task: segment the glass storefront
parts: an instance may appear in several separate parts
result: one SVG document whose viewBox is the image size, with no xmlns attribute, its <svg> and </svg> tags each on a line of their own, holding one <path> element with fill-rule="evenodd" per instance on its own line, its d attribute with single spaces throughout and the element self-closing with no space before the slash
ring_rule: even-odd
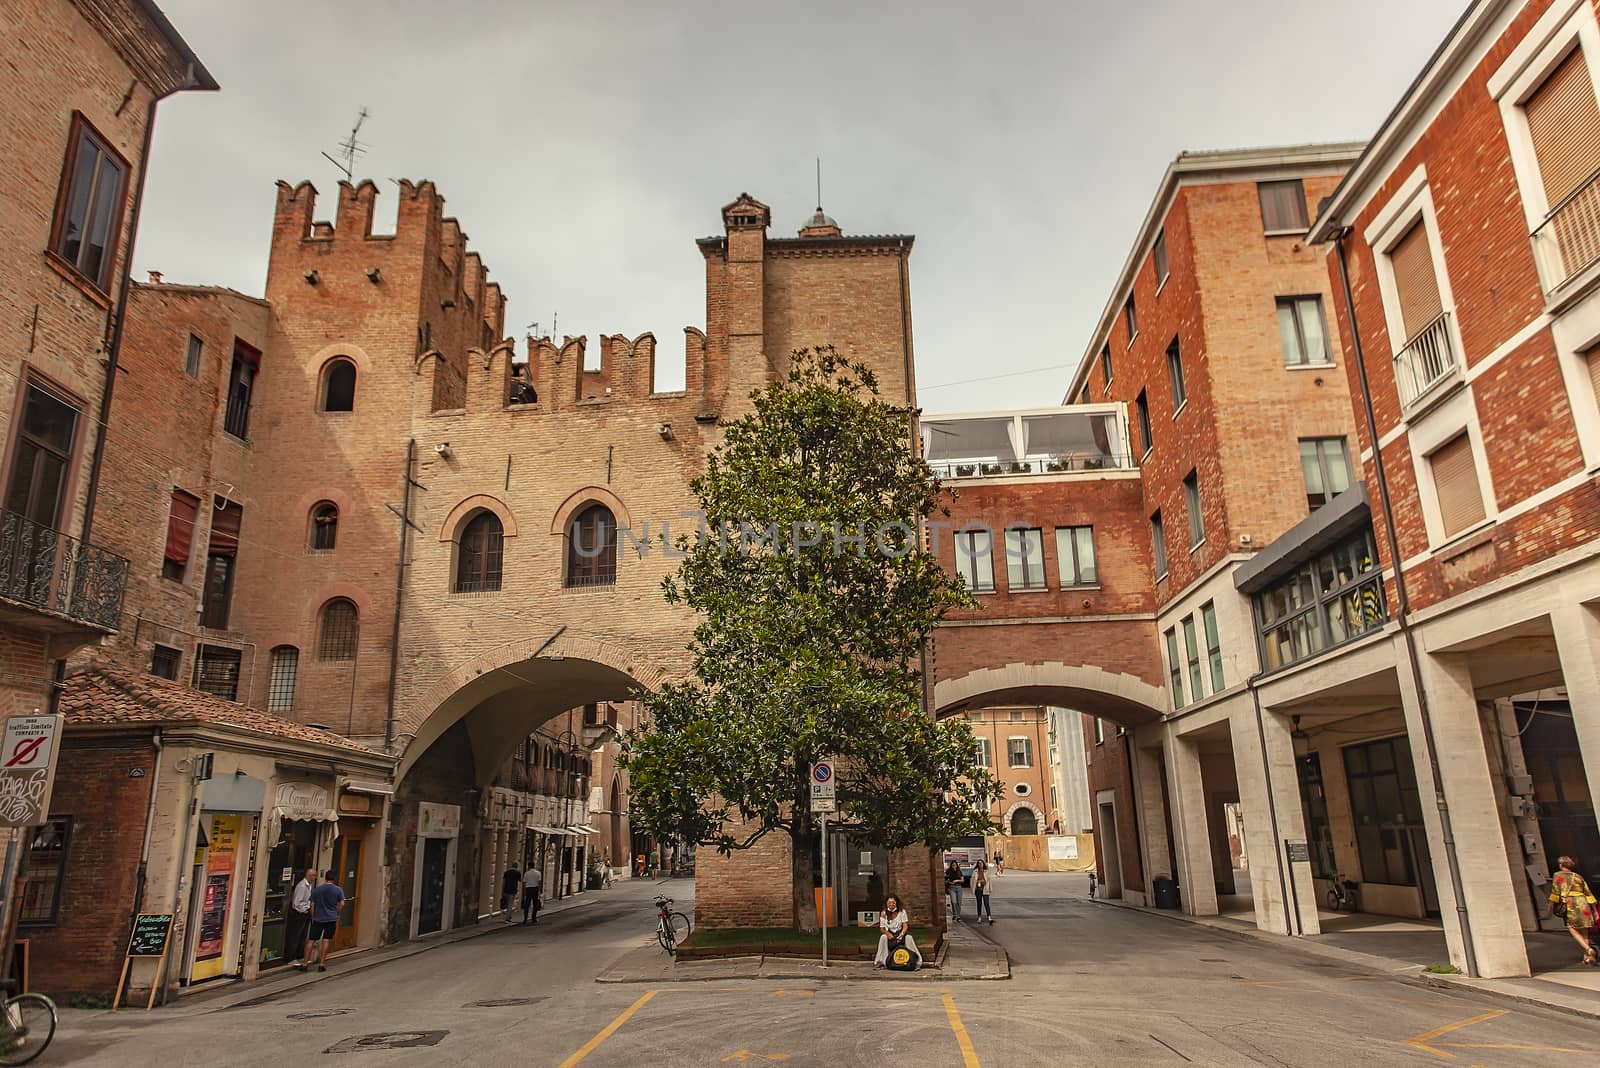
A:
<svg viewBox="0 0 1600 1068">
<path fill-rule="evenodd" d="M 285 944 L 288 935 L 287 912 L 293 888 L 308 867 L 315 863 L 318 822 L 306 820 L 283 820 L 280 840 L 272 847 L 267 868 L 267 883 L 263 912 L 260 964 L 264 968 L 282 964 L 297 954 Z"/>
</svg>

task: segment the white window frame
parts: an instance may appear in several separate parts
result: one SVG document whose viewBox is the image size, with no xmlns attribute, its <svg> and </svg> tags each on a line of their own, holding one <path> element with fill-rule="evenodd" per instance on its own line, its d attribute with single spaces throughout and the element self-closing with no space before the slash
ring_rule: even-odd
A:
<svg viewBox="0 0 1600 1068">
<path fill-rule="evenodd" d="M 1497 101 L 1506 131 L 1513 170 L 1520 192 L 1530 236 L 1545 221 L 1550 209 L 1523 106 L 1549 75 L 1577 47 L 1581 47 L 1596 96 L 1600 101 L 1600 22 L 1590 0 L 1556 0 L 1488 80 L 1489 95 Z M 1542 287 L 1547 294 L 1561 281 L 1535 246 L 1534 252 Z M 1583 290 L 1581 279 L 1573 278 L 1565 288 L 1567 292 Z"/>
<path fill-rule="evenodd" d="M 1443 311 L 1448 315 L 1447 328 L 1457 365 L 1408 406 L 1402 408 L 1402 424 L 1425 411 L 1466 377 L 1466 355 L 1461 339 L 1455 301 L 1443 253 L 1438 224 L 1425 167 L 1419 165 L 1405 180 L 1363 233 L 1363 238 L 1372 251 L 1384 310 L 1391 360 L 1400 354 L 1409 339 L 1405 328 L 1390 254 L 1417 221 L 1422 219 Z"/>
<path fill-rule="evenodd" d="M 1020 736 L 1007 736 L 1007 768 L 1027 768 L 1031 769 L 1034 765 L 1034 755 L 1031 737 L 1024 735 Z M 1012 742 L 1023 742 L 1024 755 L 1027 763 L 1019 764 L 1013 763 L 1011 759 Z"/>
<path fill-rule="evenodd" d="M 1473 393 L 1469 388 L 1454 394 L 1429 411 L 1426 419 L 1413 423 L 1409 432 L 1409 444 L 1430 551 L 1461 540 L 1497 522 L 1499 513 Z M 1446 536 L 1433 473 L 1432 457 L 1439 449 L 1463 433 L 1468 435 L 1484 506 L 1485 518 L 1478 525 Z"/>
<path fill-rule="evenodd" d="M 977 766 L 987 769 L 993 767 L 993 756 L 991 743 L 989 738 L 981 736 L 975 736 L 977 751 L 975 755 L 977 762 Z"/>
<path fill-rule="evenodd" d="M 1550 329 L 1557 351 L 1557 357 L 1586 469 L 1590 473 L 1600 472 L 1600 398 L 1596 397 L 1584 355 L 1589 348 L 1600 344 L 1600 291 L 1574 306 L 1567 313 L 1551 322 Z M 1551 483 L 1559 481 L 1552 472 Z"/>
</svg>

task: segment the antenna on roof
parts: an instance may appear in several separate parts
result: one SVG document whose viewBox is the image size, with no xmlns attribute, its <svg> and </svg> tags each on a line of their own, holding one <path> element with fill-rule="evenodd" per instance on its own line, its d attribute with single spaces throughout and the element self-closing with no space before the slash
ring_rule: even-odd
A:
<svg viewBox="0 0 1600 1068">
<path fill-rule="evenodd" d="M 816 157 L 816 180 L 817 202 L 817 211 L 821 213 L 822 209 L 821 179 L 820 174 L 820 157 Z"/>
<path fill-rule="evenodd" d="M 338 157 L 325 152 L 320 153 L 336 166 L 344 176 L 346 181 L 353 181 L 353 170 L 356 159 L 366 151 L 366 146 L 358 140 L 358 133 L 369 114 L 368 109 L 363 106 L 360 110 L 356 121 L 347 139 L 340 143 Z"/>
</svg>

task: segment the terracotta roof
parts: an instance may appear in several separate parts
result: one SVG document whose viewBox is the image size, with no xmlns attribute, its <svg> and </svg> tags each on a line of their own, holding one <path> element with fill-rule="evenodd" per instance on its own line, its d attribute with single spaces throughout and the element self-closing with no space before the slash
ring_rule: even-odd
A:
<svg viewBox="0 0 1600 1068">
<path fill-rule="evenodd" d="M 227 726 L 275 737 L 322 744 L 377 756 L 377 751 L 333 733 L 272 715 L 145 673 L 91 665 L 72 673 L 66 679 L 59 707 L 69 725 L 112 724 L 213 724 Z"/>
</svg>

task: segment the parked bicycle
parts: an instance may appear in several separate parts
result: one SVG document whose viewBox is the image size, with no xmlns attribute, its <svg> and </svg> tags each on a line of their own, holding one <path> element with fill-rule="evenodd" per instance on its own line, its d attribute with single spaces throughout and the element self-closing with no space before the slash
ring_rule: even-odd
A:
<svg viewBox="0 0 1600 1068">
<path fill-rule="evenodd" d="M 671 909 L 672 899 L 662 895 L 658 895 L 653 899 L 658 911 L 657 939 L 663 949 L 670 953 L 674 951 L 677 944 L 687 938 L 693 927 L 687 916 Z"/>
<path fill-rule="evenodd" d="M 1333 881 L 1332 886 L 1328 892 L 1327 899 L 1330 908 L 1335 911 L 1346 909 L 1353 912 L 1358 911 L 1358 896 L 1359 885 L 1354 881 L 1345 878 L 1340 872 Z"/>
<path fill-rule="evenodd" d="M 57 1009 L 52 1000 L 42 994 L 28 993 L 13 995 L 18 985 L 14 979 L 0 980 L 0 992 L 5 996 L 0 1005 L 0 1065 L 10 1066 L 27 1064 L 40 1055 L 50 1043 L 57 1025 Z"/>
</svg>

